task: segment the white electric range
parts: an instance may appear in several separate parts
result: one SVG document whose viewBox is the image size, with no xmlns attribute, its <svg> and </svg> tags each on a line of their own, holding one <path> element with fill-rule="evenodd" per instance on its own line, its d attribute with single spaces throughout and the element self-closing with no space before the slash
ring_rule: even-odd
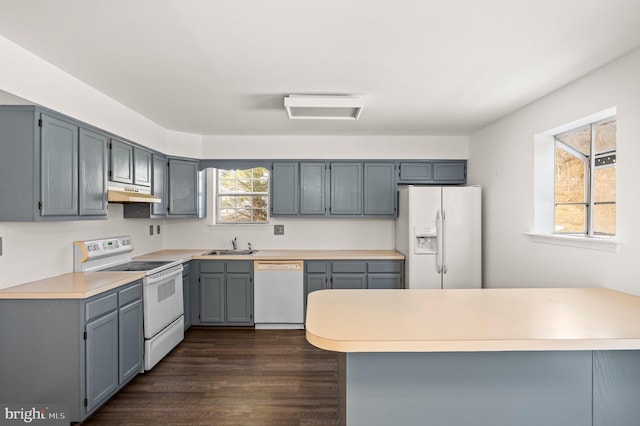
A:
<svg viewBox="0 0 640 426">
<path fill-rule="evenodd" d="M 179 343 L 184 339 L 184 328 L 182 278 L 182 263 L 178 261 L 134 261 L 130 258 L 133 247 L 130 236 L 122 236 L 74 242 L 74 272 L 116 271 L 142 271 L 146 273 L 143 279 L 143 316 L 145 344 L 145 355 L 144 370 L 150 370 L 154 366 Z"/>
</svg>

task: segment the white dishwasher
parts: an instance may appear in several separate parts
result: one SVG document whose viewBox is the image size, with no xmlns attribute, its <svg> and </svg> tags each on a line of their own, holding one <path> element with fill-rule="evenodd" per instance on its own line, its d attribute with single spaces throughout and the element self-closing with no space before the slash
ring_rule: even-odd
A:
<svg viewBox="0 0 640 426">
<path fill-rule="evenodd" d="M 256 329 L 304 329 L 304 314 L 303 310 L 304 300 L 304 261 L 254 261 L 254 320 Z"/>
</svg>

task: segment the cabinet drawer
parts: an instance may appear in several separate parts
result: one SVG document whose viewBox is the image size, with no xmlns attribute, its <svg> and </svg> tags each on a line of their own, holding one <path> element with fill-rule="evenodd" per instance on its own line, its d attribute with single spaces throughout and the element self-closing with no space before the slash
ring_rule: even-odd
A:
<svg viewBox="0 0 640 426">
<path fill-rule="evenodd" d="M 119 306 L 123 306 L 133 301 L 142 297 L 142 283 L 138 283 L 126 289 L 122 290 L 118 292 L 118 302 Z"/>
<path fill-rule="evenodd" d="M 368 262 L 368 273 L 402 273 L 402 263 L 393 261 L 384 261 L 382 262 Z"/>
<path fill-rule="evenodd" d="M 90 302 L 86 303 L 85 310 L 85 320 L 88 321 L 99 316 L 104 314 L 110 311 L 117 309 L 118 305 L 118 300 L 117 295 L 118 294 L 114 293 L 107 296 L 94 300 Z"/>
<path fill-rule="evenodd" d="M 352 262 L 346 261 L 344 262 L 332 262 L 332 272 L 337 273 L 366 273 L 366 262 Z"/>
<path fill-rule="evenodd" d="M 225 271 L 225 266 L 224 262 L 212 261 L 208 261 L 210 262 L 204 262 L 200 263 L 200 272 L 203 273 L 224 273 Z"/>
<path fill-rule="evenodd" d="M 305 272 L 310 273 L 326 273 L 327 271 L 327 263 L 325 262 L 315 262 L 311 261 L 305 263 Z"/>
<path fill-rule="evenodd" d="M 250 273 L 252 268 L 252 263 L 250 262 L 238 261 L 240 262 L 228 262 L 227 265 L 227 273 Z"/>
</svg>

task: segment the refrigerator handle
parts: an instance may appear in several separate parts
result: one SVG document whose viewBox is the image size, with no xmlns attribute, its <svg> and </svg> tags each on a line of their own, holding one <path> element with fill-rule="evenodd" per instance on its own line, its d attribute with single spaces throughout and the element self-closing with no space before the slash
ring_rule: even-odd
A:
<svg viewBox="0 0 640 426">
<path fill-rule="evenodd" d="M 441 243 L 442 251 L 442 271 L 445 275 L 447 273 L 446 250 L 446 212 L 443 208 L 442 213 L 442 245 Z"/>
<path fill-rule="evenodd" d="M 436 225 L 438 234 L 437 237 L 436 254 L 435 258 L 436 262 L 436 272 L 441 275 L 442 269 L 441 254 L 440 245 L 440 241 L 442 237 L 442 223 L 441 210 L 438 208 L 436 216 Z"/>
</svg>

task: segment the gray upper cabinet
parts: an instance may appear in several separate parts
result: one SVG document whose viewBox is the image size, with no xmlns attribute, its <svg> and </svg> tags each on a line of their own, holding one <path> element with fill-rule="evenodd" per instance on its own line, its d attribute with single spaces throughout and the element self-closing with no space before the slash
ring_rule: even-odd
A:
<svg viewBox="0 0 640 426">
<path fill-rule="evenodd" d="M 326 166 L 324 162 L 302 162 L 300 165 L 300 187 L 301 191 L 300 202 L 300 215 L 322 215 L 326 214 Z"/>
<path fill-rule="evenodd" d="M 437 185 L 448 184 L 462 184 L 466 183 L 467 160 L 434 160 L 432 161 L 400 161 L 400 171 L 398 183 L 407 184 L 433 184 Z"/>
<path fill-rule="evenodd" d="M 397 201 L 396 188 L 396 167 L 394 162 L 385 162 L 381 163 L 364 163 L 364 215 L 376 215 L 387 216 L 396 214 Z"/>
<path fill-rule="evenodd" d="M 136 147 L 134 147 L 133 151 L 134 173 L 134 184 L 142 186 L 151 186 L 152 176 L 152 152 Z"/>
<path fill-rule="evenodd" d="M 69 216 L 78 214 L 78 126 L 42 113 L 41 140 L 41 212 L 42 216 Z"/>
<path fill-rule="evenodd" d="M 79 207 L 80 215 L 107 215 L 107 179 L 108 157 L 108 137 L 104 135 L 81 127 L 79 137 Z"/>
<path fill-rule="evenodd" d="M 457 184 L 466 183 L 466 161 L 443 161 L 434 163 L 434 181 L 439 184 L 447 183 L 448 184 Z"/>
<path fill-rule="evenodd" d="M 106 219 L 106 165 L 105 136 L 86 127 L 81 127 L 82 123 L 39 107 L 29 106 L 0 106 L 0 182 L 11 182 L 0 186 L 0 197 L 7 202 L 0 203 L 0 221 L 35 221 L 97 219 Z"/>
<path fill-rule="evenodd" d="M 127 184 L 133 184 L 134 179 L 133 156 L 133 146 L 125 142 L 115 139 L 111 139 L 110 148 L 110 180 L 116 182 Z"/>
<path fill-rule="evenodd" d="M 168 162 L 168 212 L 169 216 L 198 216 L 198 161 L 186 159 L 170 158 Z"/>
<path fill-rule="evenodd" d="M 117 139 L 111 139 L 110 170 L 110 180 L 116 182 L 127 184 L 133 184 L 141 186 L 151 186 L 152 174 L 152 153 L 149 151 Z"/>
<path fill-rule="evenodd" d="M 299 183 L 298 178 L 298 162 L 274 162 L 272 166 L 271 179 L 271 192 L 270 196 L 271 208 L 271 213 L 273 216 L 284 215 L 294 215 L 298 214 Z"/>
<path fill-rule="evenodd" d="M 153 154 L 152 161 L 153 165 L 152 186 L 152 194 L 161 199 L 160 203 L 151 203 L 152 214 L 159 217 L 167 215 L 167 182 L 168 178 L 167 167 L 167 158 L 161 155 Z"/>
<path fill-rule="evenodd" d="M 361 215 L 363 211 L 363 163 L 348 163 L 331 163 L 330 167 L 331 183 L 331 213 L 335 215 Z"/>
</svg>

